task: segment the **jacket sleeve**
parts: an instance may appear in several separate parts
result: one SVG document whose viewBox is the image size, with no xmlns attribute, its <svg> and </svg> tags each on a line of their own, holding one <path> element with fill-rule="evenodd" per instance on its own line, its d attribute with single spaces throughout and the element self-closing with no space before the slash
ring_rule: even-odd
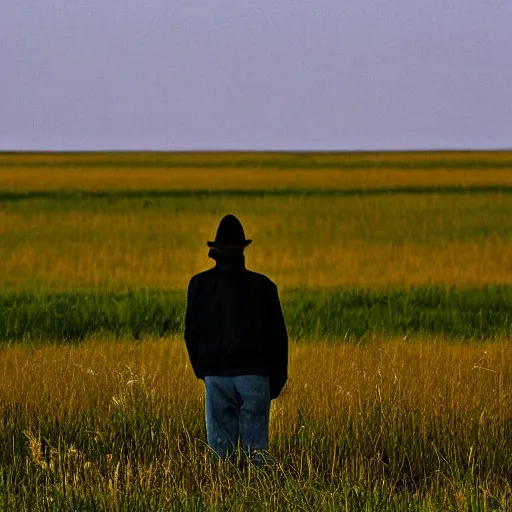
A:
<svg viewBox="0 0 512 512">
<path fill-rule="evenodd" d="M 277 287 L 273 285 L 269 302 L 270 307 L 269 314 L 270 316 L 269 323 L 271 343 L 270 352 L 271 350 L 270 364 L 271 368 L 269 376 L 269 382 L 271 399 L 277 398 L 281 392 L 287 380 L 288 374 L 287 368 L 288 366 L 288 338 L 287 331 L 278 294 Z"/>
<path fill-rule="evenodd" d="M 196 281 L 194 276 L 190 281 L 188 288 L 187 299 L 187 305 L 185 319 L 185 328 L 184 337 L 191 365 L 195 375 L 198 378 L 203 378 L 199 367 L 198 356 L 198 341 L 197 332 L 194 326 L 194 297 L 196 289 Z"/>
</svg>

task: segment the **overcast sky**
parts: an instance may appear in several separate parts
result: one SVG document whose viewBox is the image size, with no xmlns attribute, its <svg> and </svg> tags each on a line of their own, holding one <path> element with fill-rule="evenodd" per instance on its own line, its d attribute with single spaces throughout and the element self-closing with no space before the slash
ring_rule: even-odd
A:
<svg viewBox="0 0 512 512">
<path fill-rule="evenodd" d="M 454 148 L 512 148 L 512 0 L 214 0 L 3 0 L 0 16 L 0 150 L 104 150 L 259 149 L 324 150 Z"/>
</svg>

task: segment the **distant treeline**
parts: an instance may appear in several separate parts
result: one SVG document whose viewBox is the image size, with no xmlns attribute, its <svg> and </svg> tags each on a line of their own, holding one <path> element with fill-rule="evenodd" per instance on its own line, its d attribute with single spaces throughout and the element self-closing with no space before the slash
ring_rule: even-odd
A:
<svg viewBox="0 0 512 512">
<path fill-rule="evenodd" d="M 372 290 L 352 289 L 307 289 L 286 291 L 282 296 L 283 309 L 291 338 L 295 340 L 321 340 L 363 342 L 379 336 L 396 337 L 436 336 L 450 340 L 466 341 L 509 337 L 512 332 L 512 286 L 488 286 L 468 289 L 435 287 Z M 139 340 L 146 336 L 178 336 L 183 334 L 186 299 L 184 292 L 170 291 L 149 291 L 125 293 L 103 292 L 94 293 L 76 292 L 39 294 L 23 293 L 0 293 L 0 342 L 38 343 L 47 341 L 66 342 L 78 342 L 93 336 Z"/>
</svg>

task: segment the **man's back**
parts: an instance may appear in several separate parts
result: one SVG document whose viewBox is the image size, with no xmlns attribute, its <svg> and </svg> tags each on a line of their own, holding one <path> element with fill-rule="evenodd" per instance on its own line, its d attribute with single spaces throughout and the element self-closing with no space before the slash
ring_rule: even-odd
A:
<svg viewBox="0 0 512 512">
<path fill-rule="evenodd" d="M 275 284 L 264 275 L 246 270 L 243 257 L 235 260 L 217 261 L 216 267 L 192 277 L 189 286 L 185 338 L 196 377 L 203 378 L 208 375 L 225 376 L 247 375 L 251 374 L 268 375 L 272 398 L 277 397 L 287 379 L 287 363 L 288 343 L 286 329 Z"/>
</svg>

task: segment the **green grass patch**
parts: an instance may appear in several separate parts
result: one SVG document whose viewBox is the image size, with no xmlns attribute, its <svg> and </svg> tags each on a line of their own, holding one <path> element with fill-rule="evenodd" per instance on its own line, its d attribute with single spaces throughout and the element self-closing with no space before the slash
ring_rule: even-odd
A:
<svg viewBox="0 0 512 512">
<path fill-rule="evenodd" d="M 363 341 L 378 336 L 389 337 L 440 336 L 456 340 L 478 340 L 508 337 L 512 331 L 512 286 L 489 286 L 469 289 L 434 287 L 419 287 L 408 289 L 316 289 L 288 290 L 282 294 L 283 309 L 291 338 L 296 340 L 323 339 L 334 341 Z M 126 293 L 106 292 L 98 293 L 76 292 L 50 293 L 3 293 L 0 297 L 0 341 L 5 342 L 20 341 L 30 343 L 51 340 L 66 342 L 76 342 L 98 334 L 124 339 L 139 339 L 145 336 L 162 336 L 181 335 L 184 327 L 185 293 L 176 291 L 143 291 Z"/>
</svg>

